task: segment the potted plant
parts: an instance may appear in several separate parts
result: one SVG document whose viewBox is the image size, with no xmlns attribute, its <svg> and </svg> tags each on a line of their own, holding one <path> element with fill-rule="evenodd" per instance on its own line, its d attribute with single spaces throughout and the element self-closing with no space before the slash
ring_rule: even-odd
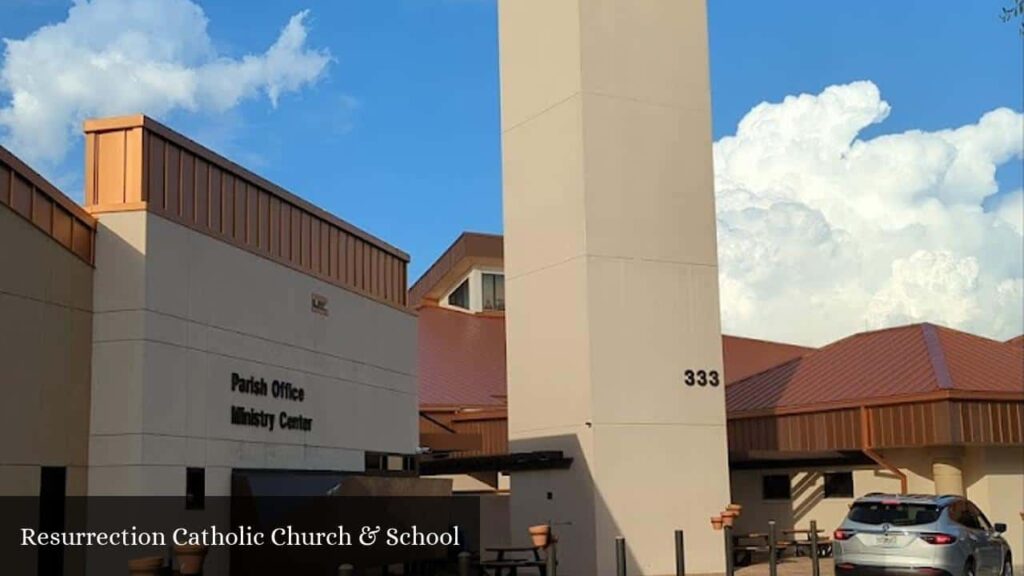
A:
<svg viewBox="0 0 1024 576">
<path fill-rule="evenodd" d="M 722 512 L 721 517 L 723 525 L 731 528 L 734 524 L 735 519 L 738 515 L 735 511 L 727 510 Z"/>
<path fill-rule="evenodd" d="M 130 576 L 157 576 L 164 564 L 164 558 L 159 556 L 152 556 L 132 559 L 127 562 Z"/>
<path fill-rule="evenodd" d="M 743 505 L 732 503 L 727 506 L 726 510 L 735 512 L 737 517 L 742 513 Z"/>
<path fill-rule="evenodd" d="M 551 528 L 550 524 L 533 525 L 528 528 L 533 546 L 540 548 L 546 548 L 548 545 L 550 540 Z"/>
<path fill-rule="evenodd" d="M 721 530 L 723 527 L 723 516 L 712 516 L 711 519 L 711 525 L 714 530 Z"/>
<path fill-rule="evenodd" d="M 174 547 L 174 553 L 177 561 L 179 573 L 183 576 L 188 575 L 196 575 L 202 573 L 202 568 L 208 549 L 206 546 L 196 545 L 179 545 Z"/>
</svg>

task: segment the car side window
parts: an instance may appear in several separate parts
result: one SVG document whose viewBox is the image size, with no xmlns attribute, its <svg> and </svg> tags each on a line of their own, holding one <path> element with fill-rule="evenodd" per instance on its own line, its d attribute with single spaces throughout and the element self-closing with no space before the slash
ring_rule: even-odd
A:
<svg viewBox="0 0 1024 576">
<path fill-rule="evenodd" d="M 979 528 L 988 531 L 992 531 L 993 527 L 985 516 L 976 505 L 972 503 L 968 503 L 968 508 L 969 506 L 971 516 L 975 518 Z"/>
<path fill-rule="evenodd" d="M 955 519 L 959 524 L 971 529 L 980 530 L 981 526 L 978 518 L 972 511 L 966 502 L 959 502 L 956 504 L 957 508 L 957 515 Z"/>
</svg>

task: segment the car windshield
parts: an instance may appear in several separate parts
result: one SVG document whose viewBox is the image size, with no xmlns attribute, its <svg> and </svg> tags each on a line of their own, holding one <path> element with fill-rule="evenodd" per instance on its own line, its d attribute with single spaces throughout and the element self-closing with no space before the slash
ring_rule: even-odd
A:
<svg viewBox="0 0 1024 576">
<path fill-rule="evenodd" d="M 889 524 L 896 526 L 909 526 L 933 523 L 939 518 L 940 510 L 937 506 L 928 504 L 907 503 L 860 502 L 854 504 L 849 514 L 849 519 L 855 522 L 874 525 Z"/>
</svg>

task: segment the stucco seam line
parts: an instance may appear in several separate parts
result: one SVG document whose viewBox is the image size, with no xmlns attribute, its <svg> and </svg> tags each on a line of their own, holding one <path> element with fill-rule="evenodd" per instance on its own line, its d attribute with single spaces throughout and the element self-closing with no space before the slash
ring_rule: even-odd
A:
<svg viewBox="0 0 1024 576">
<path fill-rule="evenodd" d="M 708 107 L 680 105 L 662 102 L 658 102 L 627 96 L 618 95 L 592 90 L 583 89 L 578 92 L 583 95 L 595 96 L 608 99 L 624 101 L 655 108 L 667 109 L 675 111 L 696 112 L 705 113 L 710 107 L 711 101 L 708 93 Z"/>
<path fill-rule="evenodd" d="M 296 372 L 311 376 L 344 382 L 373 389 L 388 391 L 411 396 L 416 396 L 417 392 L 409 392 L 394 388 L 361 382 L 342 377 L 309 371 L 298 368 L 293 368 L 254 359 L 250 359 L 239 356 L 173 343 L 151 338 L 127 338 L 98 341 L 94 341 L 94 344 L 145 342 L 218 356 L 244 362 L 258 364 L 264 366 L 292 372 Z M 405 375 L 410 377 L 414 375 Z"/>
<path fill-rule="evenodd" d="M 275 340 L 262 336 L 251 334 L 233 329 L 205 323 L 179 316 L 174 314 L 142 307 L 144 308 L 112 309 L 92 312 L 96 315 L 136 312 L 146 312 L 170 318 L 209 329 L 216 330 L 268 343 L 327 357 L 377 369 L 394 374 L 406 376 L 415 376 L 413 375 L 369 362 L 354 359 L 308 348 L 285 342 Z M 94 340 L 99 343 L 105 340 Z"/>
<path fill-rule="evenodd" d="M 98 437 L 106 438 L 123 437 L 143 437 L 147 436 L 163 438 L 170 438 L 199 441 L 219 441 L 246 444 L 256 444 L 268 446 L 296 446 L 310 448 L 334 450 L 345 450 L 360 453 L 375 450 L 371 448 L 363 447 L 359 448 L 344 446 L 334 446 L 304 443 L 300 442 L 275 442 L 259 440 L 242 440 L 235 438 L 196 436 L 163 433 L 141 432 L 131 433 L 91 433 L 89 438 Z"/>
<path fill-rule="evenodd" d="M 643 263 L 660 264 L 665 264 L 681 266 L 691 266 L 711 268 L 719 268 L 717 263 L 712 264 L 706 263 L 686 261 L 682 261 L 643 257 L 621 256 L 589 253 L 585 255 L 588 259 L 603 259 L 612 260 L 631 261 Z"/>
<path fill-rule="evenodd" d="M 526 438 L 515 438 L 514 435 L 525 434 L 531 434 L 537 432 L 560 431 L 571 431 L 581 429 L 588 429 L 585 423 L 581 423 L 577 424 L 571 424 L 539 427 L 518 429 L 509 429 L 509 440 L 532 440 L 537 438 L 532 436 Z"/>
<path fill-rule="evenodd" d="M 504 135 L 537 119 L 551 111 L 565 104 L 574 98 L 582 94 L 582 91 L 578 89 L 571 92 L 570 94 L 522 120 L 506 128 L 503 126 L 501 133 Z"/>
<path fill-rule="evenodd" d="M 371 301 L 388 307 L 411 316 L 415 316 L 415 312 L 406 304 L 391 301 L 384 297 L 374 294 L 370 291 L 331 278 L 327 275 L 317 273 L 298 264 L 286 260 L 245 243 L 219 235 L 196 224 L 189 223 L 184 219 L 159 211 L 155 208 L 150 208 L 148 203 L 144 203 L 146 214 L 164 219 L 166 221 L 225 244 L 309 277 L 313 279 L 346 291 Z"/>
<path fill-rule="evenodd" d="M 524 278 L 532 274 L 545 271 L 571 262 L 578 259 L 582 259 L 588 257 L 588 254 L 579 254 L 535 268 L 519 274 L 509 275 L 506 267 L 506 280 L 514 280 Z"/>
<path fill-rule="evenodd" d="M 36 302 L 42 304 L 66 309 L 85 313 L 92 314 L 92 310 L 81 308 L 71 305 L 54 302 L 31 296 L 9 292 L 4 290 L 0 290 L 0 295 Z"/>
</svg>

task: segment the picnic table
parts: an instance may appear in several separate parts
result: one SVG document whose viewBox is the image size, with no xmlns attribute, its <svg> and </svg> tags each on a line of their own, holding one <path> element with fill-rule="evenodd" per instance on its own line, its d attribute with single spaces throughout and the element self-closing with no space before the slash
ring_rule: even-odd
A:
<svg viewBox="0 0 1024 576">
<path fill-rule="evenodd" d="M 512 576 L 517 576 L 519 568 L 537 569 L 541 576 L 546 576 L 546 562 L 541 558 L 540 548 L 533 546 L 496 546 L 485 548 L 487 552 L 495 553 L 495 558 L 491 560 L 485 560 L 480 563 L 481 568 L 493 570 L 496 576 L 506 573 Z M 526 553 L 532 553 L 532 557 Z"/>
<path fill-rule="evenodd" d="M 751 533 L 745 533 L 733 534 L 733 548 L 734 562 L 736 566 L 746 566 L 752 563 L 754 553 L 763 553 L 767 554 L 770 552 L 769 539 L 769 534 L 765 532 L 753 532 Z M 776 549 L 774 562 L 778 563 L 781 559 L 782 553 L 792 545 L 787 541 L 780 541 L 776 543 Z"/>
<path fill-rule="evenodd" d="M 813 543 L 811 539 L 811 530 L 807 529 L 784 529 L 782 533 L 793 537 L 789 542 L 794 546 L 798 557 L 805 548 L 808 556 L 815 553 L 820 557 L 830 557 L 832 554 L 832 540 L 828 537 L 821 537 L 820 535 L 826 532 L 819 528 L 815 532 L 819 535 L 817 541 L 817 551 L 812 550 Z M 796 536 L 803 536 L 803 539 L 796 538 Z"/>
</svg>

